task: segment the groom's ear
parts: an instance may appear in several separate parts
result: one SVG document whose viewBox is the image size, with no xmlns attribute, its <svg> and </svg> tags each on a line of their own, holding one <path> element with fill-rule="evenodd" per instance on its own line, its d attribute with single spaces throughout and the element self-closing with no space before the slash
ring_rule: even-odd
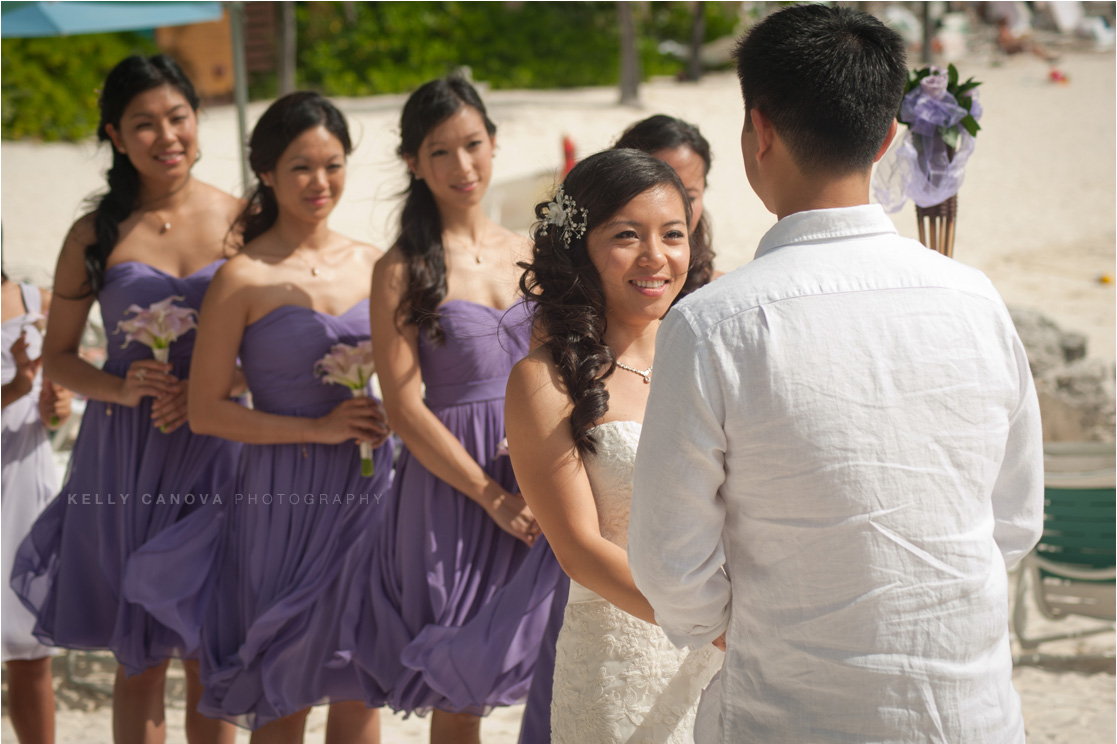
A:
<svg viewBox="0 0 1117 744">
<path fill-rule="evenodd" d="M 777 135 L 770 119 L 760 111 L 754 108 L 749 113 L 750 120 L 755 134 L 756 151 L 754 155 L 758 162 L 771 153 L 774 142 Z"/>
<path fill-rule="evenodd" d="M 888 149 L 894 139 L 898 129 L 897 120 L 893 119 L 890 127 L 882 144 L 874 158 L 874 163 L 879 161 Z"/>
</svg>

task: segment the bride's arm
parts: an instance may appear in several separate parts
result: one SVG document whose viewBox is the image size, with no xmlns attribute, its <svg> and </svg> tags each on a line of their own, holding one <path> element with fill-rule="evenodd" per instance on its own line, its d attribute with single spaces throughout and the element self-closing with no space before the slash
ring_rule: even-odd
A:
<svg viewBox="0 0 1117 744">
<path fill-rule="evenodd" d="M 623 610 L 650 623 L 655 623 L 653 608 L 634 585 L 625 550 L 603 537 L 600 530 L 596 503 L 581 458 L 575 449 L 569 420 L 571 405 L 552 363 L 542 348 L 532 353 L 513 368 L 508 385 L 506 399 L 506 426 L 512 463 L 522 492 L 563 569 L 571 579 L 593 591 Z"/>
</svg>

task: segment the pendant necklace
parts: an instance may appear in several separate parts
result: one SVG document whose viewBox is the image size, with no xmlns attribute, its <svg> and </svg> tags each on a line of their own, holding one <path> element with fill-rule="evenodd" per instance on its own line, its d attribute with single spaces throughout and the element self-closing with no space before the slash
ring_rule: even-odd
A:
<svg viewBox="0 0 1117 744">
<path fill-rule="evenodd" d="M 475 263 L 479 265 L 484 263 L 482 254 L 484 242 L 487 233 L 488 221 L 486 220 L 482 228 L 479 238 L 476 243 L 476 252 L 475 254 L 471 252 L 463 245 L 467 252 L 475 259 Z"/>
<path fill-rule="evenodd" d="M 155 215 L 157 220 L 163 220 L 159 228 L 158 234 L 162 236 L 171 230 L 172 224 L 168 218 L 162 218 L 157 211 L 150 208 L 150 205 L 160 202 L 173 196 L 179 192 L 191 182 L 192 176 L 188 175 L 187 179 L 178 187 L 163 196 L 153 200 L 148 205 L 140 207 L 145 211 Z"/>
</svg>

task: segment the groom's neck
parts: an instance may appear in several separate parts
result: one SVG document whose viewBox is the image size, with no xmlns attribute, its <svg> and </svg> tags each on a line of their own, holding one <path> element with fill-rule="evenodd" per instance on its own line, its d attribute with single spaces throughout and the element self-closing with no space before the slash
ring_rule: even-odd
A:
<svg viewBox="0 0 1117 744">
<path fill-rule="evenodd" d="M 860 173 L 854 173 L 838 176 L 805 176 L 796 169 L 789 169 L 781 178 L 777 177 L 771 189 L 771 202 L 768 206 L 780 219 L 799 212 L 866 205 L 870 203 L 869 194 L 871 170 Z"/>
</svg>

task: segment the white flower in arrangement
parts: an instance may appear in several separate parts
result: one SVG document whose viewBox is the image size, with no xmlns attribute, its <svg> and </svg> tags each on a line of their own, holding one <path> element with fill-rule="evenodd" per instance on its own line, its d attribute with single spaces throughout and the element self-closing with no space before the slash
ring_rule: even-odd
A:
<svg viewBox="0 0 1117 744">
<path fill-rule="evenodd" d="M 342 385 L 349 388 L 353 397 L 368 397 L 367 385 L 375 373 L 371 341 L 367 340 L 354 345 L 341 343 L 333 345 L 328 353 L 314 364 L 314 374 L 324 383 Z M 371 477 L 374 473 L 374 463 L 372 455 L 372 444 L 368 442 L 359 442 L 362 477 Z"/>
<path fill-rule="evenodd" d="M 185 301 L 185 296 L 170 296 L 145 308 L 135 304 L 128 307 L 125 312 L 135 314 L 133 318 L 118 323 L 115 333 L 125 332 L 125 338 L 122 348 L 135 341 L 150 347 L 156 360 L 166 363 L 170 344 L 196 327 L 197 312 L 193 309 L 174 305 L 174 301 Z"/>
<path fill-rule="evenodd" d="M 553 200 L 543 207 L 543 225 L 540 230 L 540 234 L 546 235 L 551 225 L 562 229 L 561 237 L 568 250 L 573 239 L 582 237 L 586 230 L 588 222 L 588 210 L 584 208 L 579 209 L 574 199 L 564 193 L 564 186 L 560 185 Z"/>
</svg>

